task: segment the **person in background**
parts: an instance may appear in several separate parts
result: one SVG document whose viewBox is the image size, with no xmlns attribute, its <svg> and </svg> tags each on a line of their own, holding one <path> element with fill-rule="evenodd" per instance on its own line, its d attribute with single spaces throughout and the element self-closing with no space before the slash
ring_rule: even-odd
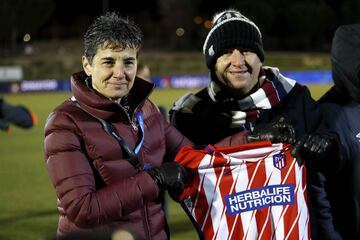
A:
<svg viewBox="0 0 360 240">
<path fill-rule="evenodd" d="M 151 72 L 149 66 L 146 64 L 141 64 L 141 63 L 138 65 L 137 76 L 138 77 L 147 81 L 152 82 L 151 79 Z M 166 119 L 168 119 L 168 112 L 165 106 L 159 105 L 161 106 L 158 106 L 161 113 L 164 117 Z"/>
<path fill-rule="evenodd" d="M 7 132 L 7 133 L 11 134 L 12 131 L 11 124 L 24 129 L 28 129 L 38 124 L 38 119 L 37 115 L 28 108 L 22 105 L 14 105 L 7 102 L 6 102 L 4 98 L 0 97 L 0 129 Z"/>
<path fill-rule="evenodd" d="M 138 77 L 147 81 L 151 82 L 151 73 L 150 69 L 148 65 L 139 63 L 137 71 L 137 77 Z"/>
<path fill-rule="evenodd" d="M 78 232 L 98 232 L 109 233 L 115 229 L 122 228 L 134 233 L 142 239 L 169 239 L 169 234 L 167 224 L 162 206 L 163 198 L 163 191 L 167 190 L 173 196 L 180 194 L 186 181 L 186 171 L 172 160 L 181 147 L 192 143 L 164 119 L 156 106 L 148 98 L 154 88 L 153 84 L 136 77 L 138 56 L 142 43 L 142 33 L 138 26 L 130 19 L 121 17 L 115 13 L 107 13 L 98 17 L 88 28 L 84 36 L 84 54 L 82 58 L 83 71 L 72 74 L 71 79 L 73 97 L 65 101 L 53 110 L 46 121 L 44 147 L 47 170 L 57 195 L 59 216 L 57 235 L 62 236 Z"/>
<path fill-rule="evenodd" d="M 313 166 L 308 168 L 316 172 L 318 179 L 309 189 L 316 215 L 318 234 L 318 239 L 360 239 L 360 113 L 360 24 L 341 25 L 336 31 L 333 38 L 331 52 L 332 74 L 334 85 L 326 94 L 319 99 L 322 114 L 324 115 L 322 123 L 315 133 L 304 136 L 295 146 L 294 152 Z M 319 194 L 319 190 L 326 188 L 326 193 Z"/>
</svg>

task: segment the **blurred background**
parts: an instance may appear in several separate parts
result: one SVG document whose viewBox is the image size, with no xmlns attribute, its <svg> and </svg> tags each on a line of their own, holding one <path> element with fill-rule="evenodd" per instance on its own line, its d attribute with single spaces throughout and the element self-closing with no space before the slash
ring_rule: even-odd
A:
<svg viewBox="0 0 360 240">
<path fill-rule="evenodd" d="M 286 75 L 308 85 L 314 98 L 320 97 L 332 85 L 329 55 L 333 33 L 339 25 L 360 22 L 360 0 L 223 0 L 219 1 L 203 0 L 136 0 L 130 1 L 103 0 L 0 0 L 0 96 L 13 105 L 22 104 L 37 114 L 39 121 L 38 125 L 26 130 L 14 127 L 12 132 L 0 132 L 0 239 L 53 239 L 57 225 L 56 198 L 54 190 L 47 175 L 43 154 L 43 128 L 47 117 L 54 107 L 71 96 L 69 78 L 71 73 L 81 70 L 82 38 L 85 30 L 93 18 L 107 11 L 116 11 L 135 20 L 144 32 L 144 43 L 139 62 L 150 66 L 151 78 L 158 86 L 151 97 L 154 102 L 168 109 L 177 98 L 189 91 L 193 92 L 206 85 L 208 81 L 207 71 L 202 51 L 202 44 L 211 25 L 211 19 L 214 13 L 230 7 L 236 8 L 256 23 L 262 31 L 265 54 L 265 65 L 276 66 Z M 197 236 L 188 218 L 179 206 L 170 200 L 169 205 L 169 222 L 173 239 L 189 239 Z"/>
<path fill-rule="evenodd" d="M 86 28 L 93 18 L 107 11 L 115 11 L 133 18 L 142 28 L 144 35 L 144 43 L 142 60 L 150 65 L 154 75 L 193 73 L 202 74 L 206 71 L 205 66 L 201 53 L 203 41 L 211 25 L 211 17 L 217 12 L 229 7 L 237 8 L 246 16 L 253 20 L 260 28 L 262 32 L 265 51 L 308 52 L 328 53 L 332 36 L 337 26 L 344 24 L 358 22 L 360 18 L 360 1 L 356 0 L 225 0 L 218 1 L 206 0 L 136 0 L 132 1 L 102 0 L 0 0 L 0 65 L 8 65 L 19 64 L 23 67 L 23 79 L 67 78 L 71 72 L 79 70 L 82 51 L 82 37 Z M 305 66 L 314 69 L 324 67 L 317 59 Z M 302 62 L 284 65 L 288 69 L 300 69 L 304 67 Z M 174 51 L 182 52 L 176 56 L 161 53 Z M 185 59 L 191 62 L 187 65 L 182 60 Z M 272 63 L 272 57 L 266 63 Z"/>
</svg>

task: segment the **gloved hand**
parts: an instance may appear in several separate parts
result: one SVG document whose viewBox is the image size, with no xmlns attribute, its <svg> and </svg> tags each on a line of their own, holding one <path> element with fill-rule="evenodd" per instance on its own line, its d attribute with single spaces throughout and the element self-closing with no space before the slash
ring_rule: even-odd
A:
<svg viewBox="0 0 360 240">
<path fill-rule="evenodd" d="M 168 190 L 169 195 L 175 200 L 183 191 L 188 178 L 187 173 L 184 167 L 179 164 L 175 162 L 168 162 L 157 168 L 151 168 L 146 170 L 154 180 L 157 184 L 161 190 Z"/>
<path fill-rule="evenodd" d="M 304 136 L 298 141 L 296 143 L 292 151 L 291 150 L 291 155 L 296 157 L 300 157 L 301 159 L 308 160 L 308 163 L 313 164 L 317 166 L 321 165 L 322 161 L 329 157 L 336 157 L 338 153 L 338 146 L 336 136 L 328 134 L 312 133 L 313 134 L 308 134 Z"/>
<path fill-rule="evenodd" d="M 289 124 L 284 122 L 282 120 L 274 124 L 270 124 L 262 128 L 255 129 L 253 132 L 248 134 L 247 138 L 249 142 L 264 140 L 268 140 L 274 143 L 288 143 L 292 144 L 295 143 L 295 131 L 293 126 Z"/>
</svg>

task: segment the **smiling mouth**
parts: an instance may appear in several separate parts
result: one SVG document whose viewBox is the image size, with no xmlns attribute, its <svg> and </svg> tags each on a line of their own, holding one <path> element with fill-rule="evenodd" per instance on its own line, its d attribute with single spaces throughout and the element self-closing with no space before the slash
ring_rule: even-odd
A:
<svg viewBox="0 0 360 240">
<path fill-rule="evenodd" d="M 244 75 L 249 73 L 249 71 L 245 70 L 239 70 L 235 71 L 229 71 L 230 74 L 235 75 Z"/>
<path fill-rule="evenodd" d="M 122 86 L 125 86 L 129 84 L 126 82 L 113 82 L 111 83 L 107 83 L 114 86 L 120 86 L 118 87 Z"/>
<path fill-rule="evenodd" d="M 239 67 L 228 69 L 228 71 L 232 74 L 244 74 L 248 72 L 249 72 L 249 68 L 246 68 L 245 66 L 240 68 L 237 68 Z"/>
</svg>

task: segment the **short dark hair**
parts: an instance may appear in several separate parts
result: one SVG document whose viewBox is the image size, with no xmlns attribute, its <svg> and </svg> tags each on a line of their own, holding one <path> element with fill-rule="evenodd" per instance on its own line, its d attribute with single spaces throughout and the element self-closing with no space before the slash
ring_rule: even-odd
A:
<svg viewBox="0 0 360 240">
<path fill-rule="evenodd" d="M 142 39 L 143 35 L 140 29 L 135 22 L 128 18 L 123 18 L 119 16 L 116 12 L 109 12 L 96 18 L 93 22 L 88 28 L 84 36 L 84 55 L 88 60 L 91 65 L 94 56 L 99 47 L 110 48 L 134 48 L 138 51 L 140 50 L 142 43 Z"/>
</svg>

